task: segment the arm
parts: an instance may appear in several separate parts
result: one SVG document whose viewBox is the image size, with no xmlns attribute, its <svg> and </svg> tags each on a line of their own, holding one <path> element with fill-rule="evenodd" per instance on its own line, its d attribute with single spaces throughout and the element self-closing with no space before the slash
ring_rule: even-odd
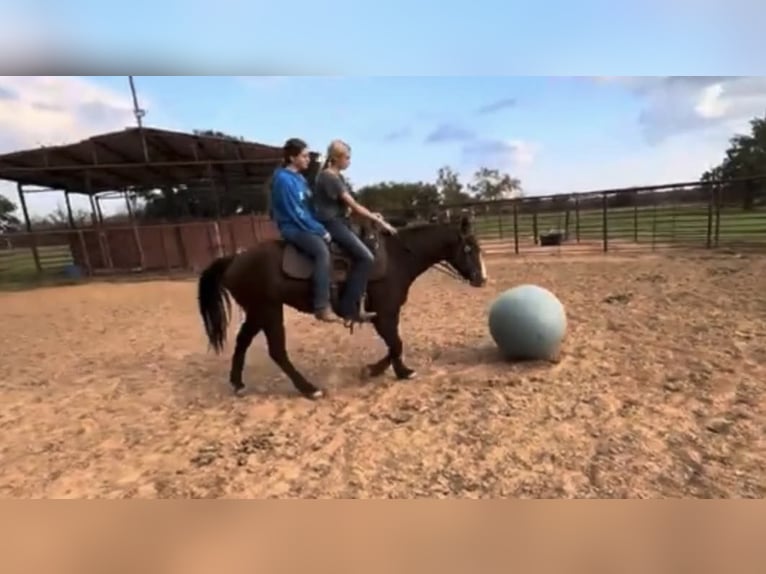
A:
<svg viewBox="0 0 766 574">
<path fill-rule="evenodd" d="M 272 187 L 272 205 L 279 205 L 282 214 L 292 220 L 301 228 L 306 231 L 323 237 L 327 235 L 327 231 L 304 206 L 301 200 L 299 185 L 291 179 L 284 177 L 276 177 L 273 182 Z"/>
<path fill-rule="evenodd" d="M 382 226 L 391 233 L 395 233 L 395 229 L 386 223 L 380 215 L 372 212 L 356 201 L 341 178 L 326 172 L 324 183 L 327 194 L 331 197 L 338 199 L 348 206 L 351 211 L 361 216 Z"/>
</svg>

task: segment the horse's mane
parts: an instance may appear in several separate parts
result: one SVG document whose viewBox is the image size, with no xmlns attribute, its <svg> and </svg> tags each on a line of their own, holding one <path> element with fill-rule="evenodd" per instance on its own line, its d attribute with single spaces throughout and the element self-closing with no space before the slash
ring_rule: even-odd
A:
<svg viewBox="0 0 766 574">
<path fill-rule="evenodd" d="M 433 231 L 437 229 L 441 229 L 446 231 L 457 229 L 457 224 L 453 222 L 438 222 L 434 223 L 430 222 L 418 222 L 399 229 L 398 232 L 399 235 L 416 236 L 420 235 L 428 231 Z"/>
</svg>

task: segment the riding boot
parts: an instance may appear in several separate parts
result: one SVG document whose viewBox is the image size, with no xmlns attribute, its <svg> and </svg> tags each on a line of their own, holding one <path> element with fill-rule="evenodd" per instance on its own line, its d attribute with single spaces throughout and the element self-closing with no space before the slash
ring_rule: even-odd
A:
<svg viewBox="0 0 766 574">
<path fill-rule="evenodd" d="M 338 322 L 338 319 L 333 313 L 329 307 L 325 307 L 325 308 L 315 311 L 314 315 L 316 319 L 324 322 L 333 323 Z"/>
<path fill-rule="evenodd" d="M 373 312 L 362 311 L 360 310 L 353 319 L 356 322 L 363 323 L 372 321 L 377 315 L 377 313 Z"/>
<path fill-rule="evenodd" d="M 364 302 L 365 297 L 363 296 L 356 309 L 354 313 L 350 316 L 344 316 L 345 320 L 359 323 L 363 323 L 372 321 L 377 315 L 377 313 L 365 311 L 363 308 L 364 306 Z"/>
</svg>

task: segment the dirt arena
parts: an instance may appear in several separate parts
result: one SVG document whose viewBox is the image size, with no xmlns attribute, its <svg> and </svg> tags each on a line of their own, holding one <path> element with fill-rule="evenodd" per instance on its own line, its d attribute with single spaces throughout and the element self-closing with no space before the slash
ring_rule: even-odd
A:
<svg viewBox="0 0 766 574">
<path fill-rule="evenodd" d="M 490 286 L 477 290 L 432 271 L 415 283 L 401 323 L 407 363 L 418 370 L 418 379 L 397 383 L 391 373 L 371 383 L 360 380 L 360 367 L 381 357 L 385 348 L 369 326 L 351 336 L 339 326 L 324 326 L 291 312 L 288 317 L 288 345 L 295 364 L 331 394 L 316 404 L 300 398 L 267 356 L 262 335 L 250 347 L 245 374 L 250 392 L 240 400 L 231 396 L 227 381 L 230 354 L 217 357 L 208 351 L 197 312 L 194 281 L 102 283 L 0 294 L 0 401 L 0 497 L 763 497 L 766 493 L 766 457 L 764 451 L 764 387 L 766 383 L 766 260 L 755 256 L 671 256 L 489 259 Z M 533 282 L 554 290 L 566 304 L 570 323 L 564 353 L 559 364 L 505 364 L 497 360 L 486 330 L 486 308 L 498 291 L 522 282 Z"/>
</svg>

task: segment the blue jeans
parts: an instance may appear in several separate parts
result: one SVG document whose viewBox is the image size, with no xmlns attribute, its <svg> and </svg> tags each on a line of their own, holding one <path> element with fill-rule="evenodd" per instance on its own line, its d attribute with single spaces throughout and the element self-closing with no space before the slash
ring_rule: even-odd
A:
<svg viewBox="0 0 766 574">
<path fill-rule="evenodd" d="M 336 244 L 352 258 L 352 265 L 348 277 L 339 305 L 339 314 L 344 317 L 349 317 L 355 315 L 359 306 L 362 297 L 366 290 L 369 275 L 374 263 L 374 255 L 370 250 L 352 230 L 343 219 L 337 218 L 322 222 Z"/>
<path fill-rule="evenodd" d="M 301 231 L 282 232 L 283 238 L 311 258 L 314 264 L 313 283 L 313 311 L 318 311 L 330 307 L 331 261 L 329 247 L 323 238 L 315 234 Z"/>
</svg>

